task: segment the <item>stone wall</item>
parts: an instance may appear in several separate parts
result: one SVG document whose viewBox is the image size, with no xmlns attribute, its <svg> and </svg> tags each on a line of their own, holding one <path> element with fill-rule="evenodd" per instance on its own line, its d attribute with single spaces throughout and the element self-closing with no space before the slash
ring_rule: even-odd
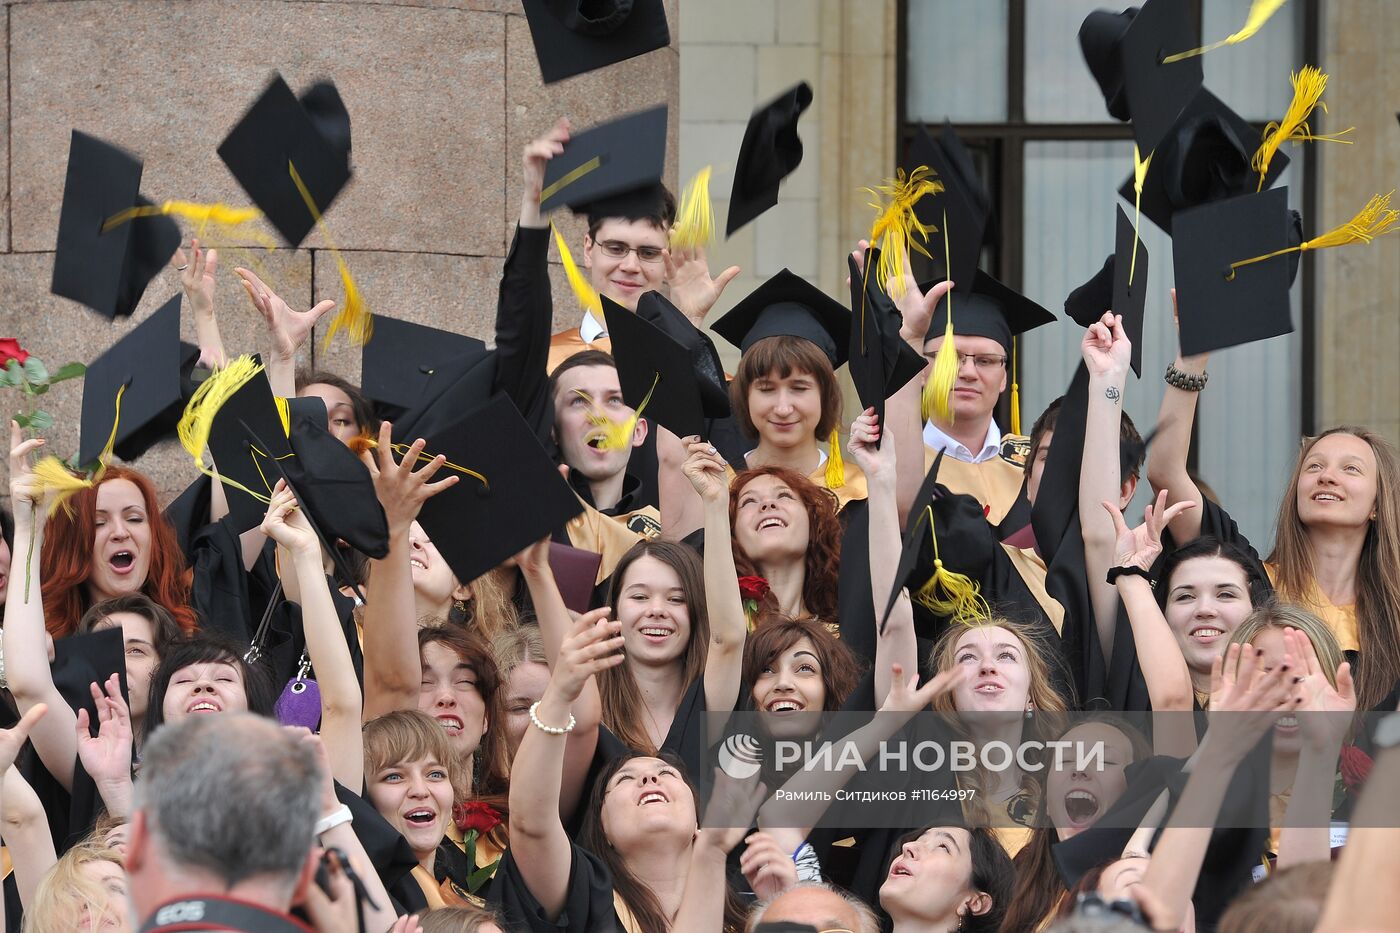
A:
<svg viewBox="0 0 1400 933">
<path fill-rule="evenodd" d="M 611 68 L 544 87 L 519 0 L 429 0 L 380 2 L 273 0 L 51 0 L 4 3 L 7 67 L 0 70 L 0 131 L 10 156 L 0 164 L 6 207 L 0 221 L 0 335 L 14 335 L 49 364 L 93 358 L 180 289 L 177 274 L 169 271 L 153 280 L 133 320 L 110 324 L 97 314 L 48 292 L 70 130 L 78 128 L 133 150 L 146 162 L 142 191 L 156 201 L 172 198 L 248 203 L 214 150 L 276 69 L 296 91 L 324 76 L 335 81 L 352 117 L 354 179 L 326 216 L 332 234 L 373 311 L 490 338 L 500 271 L 520 199 L 520 150 L 562 114 L 579 128 L 660 102 L 671 104 L 669 183 L 674 184 L 677 143 L 679 0 L 666 0 L 674 45 Z M 222 251 L 218 311 L 226 345 L 232 353 L 263 350 L 262 323 L 232 275 L 232 266 L 258 263 L 270 273 L 273 287 L 296 308 L 342 297 L 339 278 L 322 234 L 313 232 L 300 249 L 267 253 L 231 244 Z M 52 448 L 64 457 L 75 451 L 81 385 L 65 383 L 47 396 L 58 423 L 51 433 Z M 174 441 L 159 445 L 136 464 L 154 475 L 166 497 L 180 490 L 194 471 Z M 303 359 L 359 381 L 359 351 L 340 343 L 323 352 L 318 343 Z M 555 267 L 556 326 L 576 325 L 575 303 Z M 567 215 L 558 218 L 572 243 L 581 243 L 583 224 Z"/>
</svg>

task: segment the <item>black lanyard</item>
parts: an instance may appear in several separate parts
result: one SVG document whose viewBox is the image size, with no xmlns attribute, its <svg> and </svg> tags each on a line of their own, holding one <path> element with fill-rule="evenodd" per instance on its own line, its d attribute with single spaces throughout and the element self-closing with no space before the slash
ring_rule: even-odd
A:
<svg viewBox="0 0 1400 933">
<path fill-rule="evenodd" d="M 176 933 L 180 931 L 206 931 L 229 930 L 245 933 L 307 933 L 308 928 L 284 915 L 242 902 L 218 898 L 203 898 L 195 897 L 164 904 L 141 928 L 141 933 Z"/>
</svg>

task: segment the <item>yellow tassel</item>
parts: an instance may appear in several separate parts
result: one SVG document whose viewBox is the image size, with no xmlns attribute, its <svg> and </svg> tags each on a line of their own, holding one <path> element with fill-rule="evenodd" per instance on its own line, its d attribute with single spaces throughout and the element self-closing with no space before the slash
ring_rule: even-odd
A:
<svg viewBox="0 0 1400 933">
<path fill-rule="evenodd" d="M 588 420 L 599 429 L 594 436 L 598 439 L 597 448 L 605 450 L 622 450 L 631 446 L 635 426 L 641 414 L 649 403 L 659 381 L 659 372 L 641 403 L 626 420 L 619 422 L 611 420 L 599 410 L 594 400 L 586 393 L 575 388 L 576 393 L 588 402 L 590 409 Z"/>
<path fill-rule="evenodd" d="M 711 166 L 706 166 L 696 173 L 684 190 L 677 214 L 677 220 L 670 236 L 671 247 L 679 249 L 691 249 L 708 245 L 714 239 L 714 218 L 709 192 L 709 183 L 712 171 Z"/>
<path fill-rule="evenodd" d="M 873 189 L 863 189 L 876 199 L 869 204 L 878 212 L 870 233 L 870 243 L 881 251 L 876 283 L 889 290 L 892 297 L 901 298 L 904 293 L 907 257 L 910 249 L 929 257 L 924 245 L 930 232 L 937 232 L 935 227 L 920 223 L 914 212 L 914 207 L 923 196 L 943 192 L 945 185 L 931 177 L 934 172 L 926 166 L 919 166 L 907 175 L 902 169 L 897 170 L 896 177 Z"/>
<path fill-rule="evenodd" d="M 289 161 L 289 172 L 293 182 L 326 241 L 327 247 L 336 261 L 346 299 L 330 323 L 322 342 L 322 349 L 328 348 L 333 337 L 342 330 L 346 332 L 353 346 L 362 347 L 374 333 L 372 315 L 355 282 L 323 219 L 321 212 L 293 164 Z"/>
<path fill-rule="evenodd" d="M 1138 250 L 1140 220 L 1141 216 L 1140 204 L 1142 191 L 1147 173 L 1151 164 L 1153 153 L 1149 153 L 1146 159 L 1141 159 L 1139 149 L 1135 143 L 1134 148 L 1134 182 L 1135 200 L 1134 233 L 1133 249 L 1128 282 L 1131 287 L 1135 272 L 1136 258 Z"/>
<path fill-rule="evenodd" d="M 221 202 L 207 203 L 179 200 L 168 200 L 158 205 L 136 206 L 122 211 L 107 219 L 102 226 L 104 233 L 121 224 L 139 217 L 169 215 L 181 217 L 192 222 L 195 237 L 206 238 L 208 229 L 212 227 L 253 240 L 258 245 L 269 250 L 277 248 L 277 241 L 264 231 L 256 228 L 242 229 L 263 216 L 262 212 L 255 208 L 239 208 L 230 206 Z"/>
<path fill-rule="evenodd" d="M 1163 64 L 1169 64 L 1206 53 L 1228 45 L 1233 45 L 1245 41 L 1255 35 L 1277 10 L 1283 6 L 1286 0 L 1254 0 L 1248 12 L 1245 23 L 1241 29 L 1224 39 L 1206 46 L 1167 56 L 1163 60 Z"/>
<path fill-rule="evenodd" d="M 833 428 L 829 440 L 829 446 L 827 462 L 825 467 L 824 482 L 826 487 L 833 490 L 845 486 L 844 462 L 841 451 L 841 443 L 838 429 Z"/>
<path fill-rule="evenodd" d="M 1233 280 L 1238 268 L 1290 253 L 1342 246 L 1360 242 L 1369 243 L 1376 238 L 1400 228 L 1395 226 L 1400 214 L 1389 206 L 1394 189 L 1386 194 L 1373 196 L 1359 213 L 1346 223 L 1299 245 L 1232 263 L 1226 281 Z"/>
<path fill-rule="evenodd" d="M 290 436 L 290 409 L 288 399 L 278 396 L 274 396 L 274 403 L 278 412 L 279 417 L 284 435 Z"/>
<path fill-rule="evenodd" d="M 581 307 L 597 316 L 601 314 L 601 302 L 597 292 L 575 262 L 560 231 L 551 224 L 556 244 L 558 248 L 567 279 Z"/>
<path fill-rule="evenodd" d="M 449 460 L 445 460 L 443 466 L 452 470 L 474 478 L 481 482 L 486 491 L 490 491 L 490 483 L 484 475 L 472 469 L 456 464 Z M 361 449 L 373 449 L 378 447 L 377 442 L 367 435 L 359 435 L 350 442 L 349 446 L 358 453 L 356 441 L 369 445 Z M 402 456 L 406 456 L 410 452 L 411 445 L 401 444 L 391 444 L 390 449 Z M 415 462 L 422 463 L 428 463 L 435 459 L 436 455 L 429 454 L 424 451 L 420 451 Z"/>
<path fill-rule="evenodd" d="M 377 449 L 378 446 L 377 439 L 368 433 L 361 433 L 350 439 L 347 445 L 357 456 L 367 451 Z"/>
<path fill-rule="evenodd" d="M 34 465 L 33 474 L 37 486 L 46 493 L 52 493 L 53 497 L 48 506 L 48 514 L 51 518 L 61 507 L 70 517 L 73 511 L 68 501 L 72 495 L 83 489 L 92 488 L 94 481 L 88 477 L 73 473 L 58 457 L 51 454 L 42 458 Z"/>
<path fill-rule="evenodd" d="M 1321 99 L 1329 77 L 1314 66 L 1304 66 L 1301 71 L 1292 73 L 1290 79 L 1295 93 L 1281 121 L 1269 123 L 1266 127 L 1262 142 L 1252 159 L 1252 167 L 1259 175 L 1258 191 L 1262 189 L 1273 156 L 1285 141 L 1291 140 L 1296 144 L 1306 141 L 1325 141 L 1351 144 L 1352 140 L 1342 139 L 1355 128 L 1353 126 L 1336 134 L 1316 135 L 1311 133 L 1307 120 L 1315 108 L 1320 107 L 1324 113 L 1328 111 Z"/>
<path fill-rule="evenodd" d="M 1011 377 L 1010 406 L 1010 426 L 1012 435 L 1021 435 L 1021 429 L 1019 387 L 1017 380 L 1017 346 L 1018 338 L 1013 335 L 1012 340 L 1011 366 L 1012 370 Z"/>
<path fill-rule="evenodd" d="M 942 343 L 936 354 L 922 393 L 922 414 L 925 421 L 932 420 L 943 423 L 950 423 L 953 416 L 949 399 L 958 377 L 959 358 L 955 343 L 951 305 L 952 292 L 950 290 L 944 298 L 949 303 Z M 945 249 L 945 268 L 951 270 L 946 209 L 943 214 L 943 234 Z"/>
<path fill-rule="evenodd" d="M 957 622 L 964 623 L 989 618 L 991 613 L 987 603 L 980 593 L 980 585 L 965 575 L 950 570 L 944 566 L 940 558 L 932 508 L 925 505 L 924 516 L 927 520 L 934 553 L 934 575 L 912 595 L 915 601 L 937 615 L 950 617 Z"/>
<path fill-rule="evenodd" d="M 177 434 L 183 448 L 194 458 L 197 469 L 214 478 L 214 472 L 205 464 L 204 457 L 213 421 L 221 407 L 238 391 L 261 372 L 265 368 L 251 356 L 245 355 L 234 359 L 203 382 L 191 398 L 177 426 Z M 240 489 L 263 501 L 267 501 L 267 494 L 256 492 L 226 477 L 217 477 L 225 484 Z"/>
</svg>

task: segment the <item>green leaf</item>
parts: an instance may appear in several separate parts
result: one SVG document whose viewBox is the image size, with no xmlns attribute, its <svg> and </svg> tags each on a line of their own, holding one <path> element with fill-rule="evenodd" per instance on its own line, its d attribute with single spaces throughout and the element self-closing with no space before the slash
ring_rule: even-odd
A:
<svg viewBox="0 0 1400 933">
<path fill-rule="evenodd" d="M 16 384 L 8 369 L 0 369 L 0 387 L 14 387 Z"/>
<path fill-rule="evenodd" d="M 484 866 L 470 873 L 466 879 L 468 891 L 474 894 L 491 878 L 499 864 L 500 860 L 499 858 L 486 866 Z"/>
<path fill-rule="evenodd" d="M 30 422 L 30 417 L 24 413 L 17 413 L 13 415 L 13 420 L 18 424 L 21 429 L 28 429 Z"/>
<path fill-rule="evenodd" d="M 50 383 L 31 384 L 32 395 L 41 395 L 46 393 L 50 387 Z"/>
<path fill-rule="evenodd" d="M 16 360 L 12 358 L 6 362 L 6 369 L 17 386 L 24 377 L 24 371 L 22 365 Z"/>
<path fill-rule="evenodd" d="M 47 369 L 41 360 L 31 354 L 23 364 L 23 370 L 26 377 L 29 381 L 36 383 L 43 383 L 48 380 L 49 374 Z"/>
<path fill-rule="evenodd" d="M 50 385 L 61 381 L 84 376 L 86 372 L 86 367 L 83 363 L 75 362 L 70 362 L 62 366 L 55 372 L 50 375 L 48 381 Z"/>
<path fill-rule="evenodd" d="M 53 426 L 54 422 L 53 416 L 49 413 L 43 410 L 35 410 L 29 420 L 28 426 L 37 433 L 43 433 Z"/>
</svg>

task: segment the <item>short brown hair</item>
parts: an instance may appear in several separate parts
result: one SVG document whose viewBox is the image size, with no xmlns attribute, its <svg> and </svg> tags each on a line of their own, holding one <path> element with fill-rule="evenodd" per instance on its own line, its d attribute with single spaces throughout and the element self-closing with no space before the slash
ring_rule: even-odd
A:
<svg viewBox="0 0 1400 933">
<path fill-rule="evenodd" d="M 861 672 L 859 662 L 852 650 L 832 634 L 823 622 L 774 619 L 760 624 L 747 638 L 742 659 L 742 682 L 747 690 L 751 691 L 765 667 L 772 663 L 784 652 L 789 650 L 803 638 L 807 638 L 813 645 L 820 667 L 825 696 L 823 710 L 829 712 L 838 710 L 858 683 Z"/>
<path fill-rule="evenodd" d="M 809 340 L 791 336 L 773 336 L 758 341 L 742 355 L 738 370 L 730 384 L 730 391 L 734 417 L 744 434 L 753 440 L 760 437 L 749 412 L 748 395 L 753 383 L 776 372 L 779 378 L 788 378 L 795 372 L 809 373 L 817 382 L 821 397 L 821 416 L 814 435 L 819 440 L 827 440 L 841 417 L 843 401 L 842 394 L 829 358 L 824 352 Z"/>
<path fill-rule="evenodd" d="M 1261 884 L 1251 886 L 1232 901 L 1217 925 L 1217 933 L 1310 933 L 1319 921 L 1333 875 L 1333 862 L 1324 861 L 1296 865 L 1279 871 Z"/>
<path fill-rule="evenodd" d="M 630 198 L 625 194 L 598 202 L 587 213 L 588 230 L 587 235 L 590 240 L 594 239 L 602 224 L 611 218 L 628 222 L 645 221 L 668 235 L 675 221 L 677 210 L 676 198 L 665 185 L 658 183 L 654 202 L 649 198 Z"/>
<path fill-rule="evenodd" d="M 364 773 L 368 783 L 381 771 L 392 766 L 409 764 L 431 757 L 447 771 L 455 792 L 454 799 L 463 799 L 469 795 L 461 762 L 454 756 L 445 732 L 431 716 L 417 710 L 398 710 L 372 720 L 364 725 L 362 734 L 364 749 Z"/>
<path fill-rule="evenodd" d="M 154 643 L 152 647 L 158 658 L 162 656 L 169 645 L 184 637 L 179 624 L 171 613 L 161 605 L 142 593 L 133 593 L 100 601 L 88 609 L 80 619 L 76 632 L 83 634 L 94 631 L 98 625 L 115 613 L 131 613 L 147 619 L 151 625 Z"/>
</svg>

